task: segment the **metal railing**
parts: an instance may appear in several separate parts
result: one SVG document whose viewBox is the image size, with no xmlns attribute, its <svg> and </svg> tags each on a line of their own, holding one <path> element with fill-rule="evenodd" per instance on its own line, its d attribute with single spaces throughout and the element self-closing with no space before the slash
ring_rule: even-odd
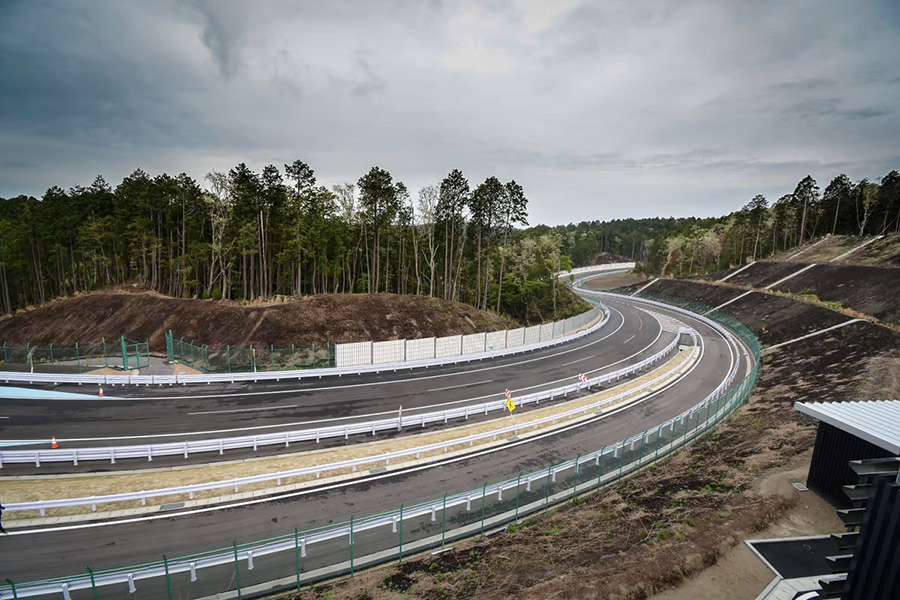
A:
<svg viewBox="0 0 900 600">
<path fill-rule="evenodd" d="M 84 384 L 113 387 L 117 385 L 176 385 L 222 383 L 232 383 L 240 381 L 267 381 L 298 380 L 318 377 L 352 375 L 447 365 L 507 356 L 543 349 L 578 339 L 599 330 L 609 320 L 609 309 L 601 305 L 579 316 L 589 316 L 584 327 L 563 337 L 504 349 L 424 360 L 383 364 L 298 370 L 256 372 L 161 375 L 100 375 L 78 374 L 22 373 L 0 371 L 0 381 L 7 383 L 65 383 Z"/>
<path fill-rule="evenodd" d="M 13 450 L 0 451 L 0 469 L 6 464 L 33 464 L 38 468 L 44 463 L 70 462 L 77 466 L 81 462 L 104 460 L 115 464 L 117 460 L 138 458 L 150 460 L 166 456 L 182 456 L 187 459 L 192 453 L 217 452 L 221 455 L 227 450 L 248 449 L 255 451 L 260 447 L 271 446 L 288 446 L 292 443 L 342 437 L 347 440 L 350 435 L 371 434 L 387 431 L 399 431 L 406 427 L 423 427 L 431 423 L 446 423 L 452 419 L 467 419 L 471 416 L 506 410 L 505 399 L 414 415 L 409 415 L 349 424 L 245 436 L 152 444 L 57 449 Z M 617 380 L 636 372 L 658 361 L 677 347 L 679 336 L 675 337 L 667 346 L 652 356 L 611 373 L 595 377 L 583 382 L 532 393 L 515 399 L 519 405 L 538 404 L 543 400 L 551 400 L 583 389 Z M 697 335 L 692 329 L 686 328 L 678 334 Z"/>
<path fill-rule="evenodd" d="M 352 516 L 348 522 L 300 532 L 296 529 L 273 538 L 192 555 L 129 567 L 102 571 L 89 570 L 83 574 L 20 584 L 13 583 L 0 589 L 0 599 L 62 596 L 66 600 L 77 590 L 90 590 L 94 598 L 117 598 L 126 593 L 136 593 L 138 584 L 144 597 L 174 598 L 173 589 L 199 596 L 232 597 L 301 588 L 304 584 L 393 560 L 401 560 L 407 554 L 441 546 L 458 539 L 484 533 L 489 528 L 508 523 L 619 479 L 688 443 L 734 411 L 751 392 L 759 369 L 759 345 L 752 333 L 743 326 L 725 337 L 738 357 L 728 375 L 714 391 L 688 411 L 638 435 L 546 468 L 462 493 L 444 495 L 430 501 L 359 519 Z M 735 335 L 743 342 L 754 359 L 749 373 L 735 385 L 742 361 Z M 716 322 L 716 330 L 727 331 Z M 738 326 L 731 319 L 729 329 Z"/>
<path fill-rule="evenodd" d="M 496 439 L 500 436 L 510 433 L 516 434 L 520 431 L 575 417 L 618 402 L 629 396 L 637 395 L 668 379 L 685 368 L 682 364 L 635 387 L 610 397 L 582 406 L 520 424 L 516 424 L 481 433 L 427 445 L 366 457 L 284 471 L 227 480 L 152 490 L 78 498 L 59 499 L 6 504 L 5 511 L 39 511 L 42 517 L 47 509 L 67 507 L 90 506 L 94 512 L 97 505 L 119 502 L 140 500 L 143 506 L 148 498 L 167 496 L 186 495 L 192 500 L 196 492 L 225 488 L 233 489 L 236 494 L 240 488 L 252 484 L 275 481 L 278 486 L 282 485 L 282 480 L 300 476 L 314 475 L 318 480 L 323 473 L 348 469 L 355 473 L 360 466 L 384 463 L 386 467 L 394 460 L 442 450 L 446 452 L 454 446 L 471 445 L 489 438 Z M 581 391 L 600 384 L 599 380 L 612 381 L 611 374 L 555 390 L 559 396 Z M 677 345 L 677 339 L 665 349 L 640 366 L 630 367 L 629 372 L 648 366 L 672 351 Z M 538 401 L 534 399 L 516 400 L 519 406 Z M 696 342 L 697 334 L 692 330 L 683 333 L 689 334 Z M 505 409 L 505 400 L 500 403 Z M 479 410 L 474 414 L 484 414 Z"/>
</svg>

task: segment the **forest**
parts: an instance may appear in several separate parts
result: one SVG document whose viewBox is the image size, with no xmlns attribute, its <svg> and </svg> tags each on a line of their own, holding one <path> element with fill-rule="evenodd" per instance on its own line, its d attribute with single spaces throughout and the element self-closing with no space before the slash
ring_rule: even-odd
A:
<svg viewBox="0 0 900 600">
<path fill-rule="evenodd" d="M 567 310 L 580 310 L 580 304 L 557 285 L 555 272 L 571 265 L 561 250 L 561 235 L 549 229 L 526 232 L 528 200 L 521 185 L 491 177 L 472 187 L 461 171 L 453 170 L 438 184 L 423 187 L 413 196 L 404 184 L 376 165 L 355 182 L 326 187 L 318 184 L 313 169 L 299 159 L 281 169 L 271 164 L 257 173 L 242 163 L 226 172 L 209 172 L 202 185 L 184 174 L 152 176 L 139 168 L 113 188 L 99 175 L 89 187 L 51 188 L 40 199 L 23 196 L 0 200 L 0 312 L 8 313 L 58 297 L 129 283 L 175 297 L 247 301 L 270 297 L 330 293 L 369 293 L 388 292 L 434 296 L 505 314 L 523 322 L 564 317 Z"/>
<path fill-rule="evenodd" d="M 270 164 L 257 173 L 242 163 L 226 172 L 210 172 L 201 184 L 185 174 L 152 176 L 139 168 L 114 187 L 99 175 L 89 187 L 49 188 L 41 199 L 23 196 L 0 200 L 0 315 L 57 298 L 128 283 L 174 297 L 241 301 L 325 293 L 395 293 L 433 296 L 493 311 L 527 323 L 567 316 L 582 306 L 556 282 L 556 271 L 603 261 L 634 260 L 645 273 L 680 276 L 703 274 L 771 255 L 828 233 L 861 235 L 900 232 L 900 174 L 894 169 L 878 182 L 864 179 L 855 183 L 841 173 L 822 190 L 811 176 L 804 177 L 791 192 L 771 203 L 759 194 L 739 210 L 718 218 L 660 218 L 589 221 L 569 225 L 528 227 L 526 192 L 520 184 L 491 177 L 474 186 L 455 168 L 441 181 L 413 193 L 387 170 L 374 166 L 354 183 L 320 186 L 311 167 L 299 159 L 281 169 Z"/>
<path fill-rule="evenodd" d="M 792 192 L 782 196 L 772 203 L 762 195 L 757 195 L 739 210 L 722 217 L 687 221 L 649 241 L 638 268 L 646 273 L 674 277 L 698 275 L 725 269 L 776 254 L 828 234 L 864 236 L 900 233 L 900 173 L 893 169 L 878 182 L 863 179 L 854 183 L 844 174 L 836 175 L 822 191 L 814 178 L 807 176 L 800 180 Z"/>
</svg>

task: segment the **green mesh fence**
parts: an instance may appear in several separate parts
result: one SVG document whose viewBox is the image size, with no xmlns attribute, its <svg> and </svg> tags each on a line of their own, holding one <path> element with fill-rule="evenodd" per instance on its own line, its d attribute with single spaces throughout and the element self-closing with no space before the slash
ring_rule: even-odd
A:
<svg viewBox="0 0 900 600">
<path fill-rule="evenodd" d="M 108 340 L 102 339 L 99 343 L 85 344 L 76 343 L 70 346 L 50 344 L 46 346 L 26 344 L 20 346 L 5 341 L 0 348 L 0 370 L 20 372 L 65 373 L 84 373 L 105 368 L 128 370 L 149 366 L 149 345 L 147 341 L 137 342 L 121 338 L 117 340 Z"/>
<path fill-rule="evenodd" d="M 292 345 L 285 348 L 264 345 L 241 347 L 210 348 L 206 345 L 198 345 L 192 340 L 177 339 L 169 332 L 167 336 L 167 345 L 170 359 L 205 373 L 256 372 L 324 368 L 335 366 L 335 349 L 333 344 L 305 346 Z"/>
<path fill-rule="evenodd" d="M 361 568 L 401 560 L 411 554 L 442 547 L 459 539 L 482 536 L 499 527 L 614 482 L 685 446 L 735 411 L 749 395 L 757 379 L 760 362 L 759 344 L 752 332 L 728 314 L 713 312 L 707 316 L 731 330 L 746 346 L 753 358 L 753 369 L 727 389 L 672 420 L 616 444 L 497 483 L 489 483 L 469 492 L 442 495 L 419 505 L 402 505 L 395 510 L 310 530 L 287 530 L 283 535 L 250 543 L 236 544 L 204 553 L 174 558 L 164 554 L 157 562 L 103 571 L 91 571 L 34 582 L 16 583 L 7 579 L 7 586 L 0 586 L 0 598 L 58 598 L 62 589 L 73 599 L 162 598 L 176 599 L 202 597 L 242 598 L 299 588 L 317 581 L 352 573 Z M 671 301 L 703 315 L 710 307 L 675 300 Z M 216 558 L 216 565 L 194 571 L 184 566 Z M 153 575 L 142 578 L 140 573 L 153 571 Z"/>
</svg>

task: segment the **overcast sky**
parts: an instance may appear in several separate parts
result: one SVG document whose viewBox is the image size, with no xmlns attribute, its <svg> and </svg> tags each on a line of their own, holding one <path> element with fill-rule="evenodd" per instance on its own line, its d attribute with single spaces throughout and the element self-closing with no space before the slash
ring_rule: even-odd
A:
<svg viewBox="0 0 900 600">
<path fill-rule="evenodd" d="M 323 184 L 354 182 L 374 164 L 387 169 L 412 189 L 441 180 L 451 168 L 461 168 L 474 186 L 489 175 L 520 181 L 530 199 L 530 222 L 551 224 L 622 217 L 716 215 L 733 211 L 759 192 L 774 200 L 810 173 L 823 189 L 832 176 L 845 171 L 852 179 L 879 178 L 900 164 L 900 3 L 896 0 L 688 0 L 386 1 L 261 2 L 257 1 L 0 0 L 0 196 L 41 195 L 50 186 L 88 185 L 98 173 L 115 185 L 138 166 L 153 174 L 186 172 L 200 181 L 209 170 L 226 170 L 243 161 L 255 169 L 300 159 L 310 164 Z"/>
</svg>

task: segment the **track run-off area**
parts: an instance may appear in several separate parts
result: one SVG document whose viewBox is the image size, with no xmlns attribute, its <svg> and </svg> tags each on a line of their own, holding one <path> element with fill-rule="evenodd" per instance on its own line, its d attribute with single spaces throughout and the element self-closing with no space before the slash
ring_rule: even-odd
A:
<svg viewBox="0 0 900 600">
<path fill-rule="evenodd" d="M 62 385 L 52 389 L 85 395 L 83 398 L 2 398 L 0 440 L 6 450 L 46 447 L 54 436 L 62 448 L 118 446 L 245 436 L 371 421 L 378 418 L 423 414 L 505 398 L 507 388 L 513 397 L 578 383 L 580 375 L 595 377 L 637 363 L 678 339 L 678 323 L 694 330 L 699 348 L 698 359 L 681 375 L 638 400 L 531 436 L 509 437 L 505 443 L 387 471 L 369 470 L 336 482 L 258 497 L 191 508 L 166 507 L 157 513 L 105 521 L 50 523 L 37 527 L 18 528 L 6 513 L 11 530 L 0 542 L 0 578 L 16 582 L 19 597 L 93 598 L 87 564 L 100 576 L 95 582 L 98 598 L 249 597 L 252 589 L 267 589 L 266 582 L 301 583 L 300 572 L 320 578 L 386 559 L 376 555 L 388 547 L 395 560 L 397 542 L 417 538 L 429 548 L 450 538 L 480 533 L 466 529 L 465 513 L 480 516 L 482 531 L 492 515 L 499 515 L 499 504 L 513 498 L 517 514 L 546 495 L 547 505 L 557 492 L 553 467 L 610 446 L 589 464 L 600 466 L 593 476 L 599 483 L 605 472 L 602 461 L 618 460 L 635 451 L 634 436 L 675 419 L 670 434 L 658 428 L 655 440 L 657 449 L 671 442 L 673 448 L 680 431 L 684 438 L 701 417 L 683 416 L 704 399 L 743 384 L 746 393 L 756 354 L 710 320 L 633 297 L 580 292 L 595 297 L 610 309 L 607 321 L 594 332 L 563 344 L 516 355 L 431 368 L 288 381 L 106 389 L 107 398 L 88 395 L 89 386 Z M 84 463 L 4 464 L 0 475 L 21 477 L 93 473 L 232 461 L 269 455 L 281 455 L 372 441 L 366 435 L 214 453 Z M 386 527 L 354 531 L 316 549 L 312 534 L 299 534 L 401 509 Z M 161 576 L 149 577 L 149 571 L 113 578 L 100 571 L 152 564 Z M 244 550 L 258 541 L 284 536 L 287 552 Z M 209 555 L 181 561 L 180 557 L 234 547 L 234 562 L 212 562 Z M 377 435 L 378 440 L 452 427 L 462 422 Z M 576 467 L 559 475 L 579 488 L 579 469 L 587 469 L 576 461 Z M 512 490 L 501 487 L 488 505 L 488 485 L 513 480 Z M 515 481 L 522 476 L 551 466 L 544 480 Z M 403 508 L 432 504 L 421 516 L 403 515 Z M 477 498 L 456 499 L 452 511 L 447 499 L 470 490 L 478 490 Z M 492 414 L 471 416 L 466 423 L 511 417 Z M 36 587 L 26 582 L 56 577 L 65 578 Z M 0 598 L 13 598 L 12 587 L 0 590 Z M 652 440 L 646 436 L 636 439 L 641 447 Z M 425 544 L 426 535 L 440 535 Z"/>
</svg>

